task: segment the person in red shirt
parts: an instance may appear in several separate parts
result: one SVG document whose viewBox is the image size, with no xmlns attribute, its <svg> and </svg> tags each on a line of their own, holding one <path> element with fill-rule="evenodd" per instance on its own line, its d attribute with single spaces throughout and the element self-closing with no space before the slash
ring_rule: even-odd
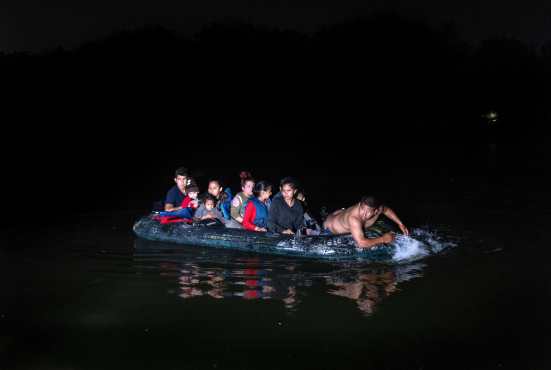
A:
<svg viewBox="0 0 551 370">
<path fill-rule="evenodd" d="M 173 211 L 155 212 L 156 215 L 160 216 L 160 222 L 164 224 L 167 223 L 181 222 L 190 223 L 192 222 L 195 211 L 199 206 L 198 201 L 199 188 L 195 185 L 190 185 L 187 189 L 187 194 L 183 200 L 178 210 Z"/>
<path fill-rule="evenodd" d="M 261 181 L 256 183 L 253 192 L 254 196 L 248 201 L 246 206 L 242 224 L 244 229 L 252 231 L 263 232 L 267 232 L 268 210 L 267 204 L 272 192 L 272 184 L 266 181 Z"/>
<path fill-rule="evenodd" d="M 183 200 L 181 206 L 182 209 L 189 208 L 196 210 L 199 206 L 198 201 L 199 187 L 192 185 L 188 187 L 186 196 Z"/>
</svg>

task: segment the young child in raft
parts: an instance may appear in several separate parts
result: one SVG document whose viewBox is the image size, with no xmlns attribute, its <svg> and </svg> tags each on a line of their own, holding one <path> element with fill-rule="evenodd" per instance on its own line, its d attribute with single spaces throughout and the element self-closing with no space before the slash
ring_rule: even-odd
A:
<svg viewBox="0 0 551 370">
<path fill-rule="evenodd" d="M 195 213 L 194 217 L 194 221 L 200 221 L 208 219 L 217 219 L 223 223 L 226 221 L 223 216 L 221 212 L 215 207 L 216 203 L 216 198 L 210 194 L 207 194 L 203 200 L 203 204 L 199 207 Z"/>
<path fill-rule="evenodd" d="M 174 211 L 167 211 L 159 212 L 158 215 L 162 217 L 174 217 L 192 220 L 196 209 L 198 208 L 198 201 L 199 187 L 192 185 L 187 190 L 187 195 L 183 200 L 181 205 L 181 209 Z"/>
</svg>

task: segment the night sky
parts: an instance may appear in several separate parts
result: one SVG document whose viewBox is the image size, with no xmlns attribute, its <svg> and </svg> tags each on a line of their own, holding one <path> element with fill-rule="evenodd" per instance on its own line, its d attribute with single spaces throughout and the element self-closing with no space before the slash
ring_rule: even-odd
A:
<svg viewBox="0 0 551 370">
<path fill-rule="evenodd" d="M 207 23 L 228 18 L 246 20 L 255 23 L 314 32 L 319 26 L 369 14 L 373 11 L 395 11 L 399 14 L 427 20 L 434 25 L 439 25 L 452 21 L 456 23 L 460 36 L 469 41 L 475 41 L 497 36 L 513 37 L 532 44 L 538 44 L 551 38 L 550 16 L 549 5 L 540 0 L 530 0 L 510 2 L 499 0 L 419 0 L 415 1 L 397 0 L 376 0 L 372 1 L 350 0 L 331 1 L 327 0 L 194 0 L 153 0 L 2 0 L 0 7 L 0 50 L 8 51 L 39 50 L 58 46 L 71 47 L 84 41 L 94 39 L 118 29 L 138 27 L 147 24 L 156 24 L 191 35 Z"/>
</svg>

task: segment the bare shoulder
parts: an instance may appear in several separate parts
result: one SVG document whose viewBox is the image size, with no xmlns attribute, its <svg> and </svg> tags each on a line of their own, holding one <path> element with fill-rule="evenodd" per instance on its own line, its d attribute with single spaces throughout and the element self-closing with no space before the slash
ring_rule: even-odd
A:
<svg viewBox="0 0 551 370">
<path fill-rule="evenodd" d="M 357 242 L 360 243 L 363 238 L 364 234 L 363 233 L 363 226 L 362 221 L 357 215 L 353 214 L 349 214 L 347 218 L 347 223 L 349 231 Z"/>
<path fill-rule="evenodd" d="M 330 215 L 333 216 L 337 216 L 345 211 L 344 209 L 340 209 L 335 211 Z"/>
<path fill-rule="evenodd" d="M 348 221 L 351 225 L 352 224 L 362 225 L 363 222 L 362 221 L 358 216 L 352 213 L 348 213 Z"/>
<path fill-rule="evenodd" d="M 326 221 L 327 221 L 331 222 L 337 218 L 343 211 L 342 208 L 331 213 L 327 216 Z"/>
<path fill-rule="evenodd" d="M 357 215 L 356 215 L 354 211 L 356 210 L 357 206 L 358 205 L 354 205 L 342 210 L 349 217 L 354 217 L 359 219 Z"/>
</svg>

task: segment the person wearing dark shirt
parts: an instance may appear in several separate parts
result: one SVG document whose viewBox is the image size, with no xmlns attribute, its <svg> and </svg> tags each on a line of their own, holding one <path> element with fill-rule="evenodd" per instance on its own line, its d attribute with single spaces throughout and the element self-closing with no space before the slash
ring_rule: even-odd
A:
<svg viewBox="0 0 551 370">
<path fill-rule="evenodd" d="M 268 210 L 267 203 L 272 193 L 272 185 L 266 181 L 261 181 L 256 183 L 253 192 L 254 196 L 247 202 L 242 224 L 244 229 L 252 231 L 263 232 L 267 232 Z"/>
<path fill-rule="evenodd" d="M 269 210 L 268 225 L 268 231 L 286 234 L 295 234 L 302 226 L 304 218 L 304 211 L 300 201 L 296 200 L 297 188 L 297 181 L 291 178 L 282 179 L 280 190 L 281 196 L 277 196 L 273 199 Z"/>
<path fill-rule="evenodd" d="M 305 231 L 306 235 L 318 235 L 321 233 L 321 229 L 317 221 L 309 214 L 306 200 L 306 196 L 303 189 L 300 187 L 299 183 L 295 181 L 295 184 L 298 190 L 294 198 L 300 202 L 303 209 L 304 215 L 303 225 L 300 229 Z M 281 189 L 283 184 L 288 180 L 293 178 L 286 177 L 280 181 L 280 191 L 274 197 L 274 199 L 282 197 Z"/>
<path fill-rule="evenodd" d="M 194 184 L 196 186 L 194 179 L 190 177 L 187 168 L 181 167 L 176 170 L 174 180 L 176 184 L 168 191 L 165 199 L 164 210 L 167 211 L 176 211 L 182 209 L 181 205 L 185 198 L 187 194 L 186 188 Z"/>
<path fill-rule="evenodd" d="M 193 218 L 195 211 L 199 206 L 198 202 L 198 198 L 199 188 L 195 185 L 190 185 L 187 189 L 187 193 L 178 209 L 173 211 L 166 211 L 157 213 L 161 218 L 161 222 L 177 218 L 182 219 L 186 222 L 191 222 Z"/>
</svg>

